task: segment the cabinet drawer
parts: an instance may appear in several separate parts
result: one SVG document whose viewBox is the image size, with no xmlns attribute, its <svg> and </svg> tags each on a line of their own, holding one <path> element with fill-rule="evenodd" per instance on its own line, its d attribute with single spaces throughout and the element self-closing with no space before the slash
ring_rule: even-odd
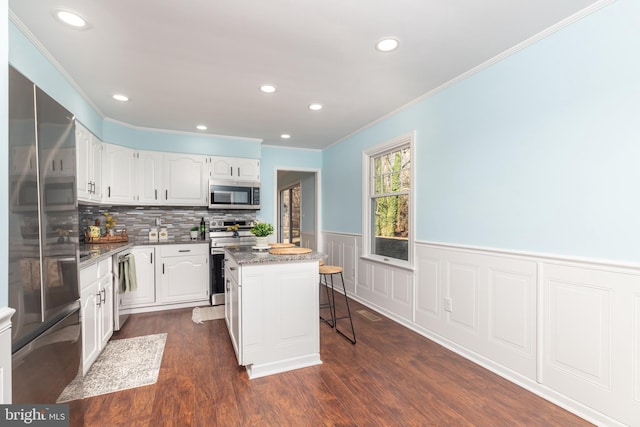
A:
<svg viewBox="0 0 640 427">
<path fill-rule="evenodd" d="M 179 256 L 200 255 L 205 255 L 209 253 L 209 243 L 204 243 L 202 244 L 187 244 L 165 245 L 160 246 L 160 256 L 163 257 Z"/>
<path fill-rule="evenodd" d="M 234 258 L 225 253 L 225 276 L 230 279 L 232 279 L 238 282 L 239 265 Z"/>
</svg>

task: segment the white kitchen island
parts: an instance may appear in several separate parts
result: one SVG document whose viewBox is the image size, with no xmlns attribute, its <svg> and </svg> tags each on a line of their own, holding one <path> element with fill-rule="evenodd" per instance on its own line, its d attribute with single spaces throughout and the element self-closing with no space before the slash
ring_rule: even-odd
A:
<svg viewBox="0 0 640 427">
<path fill-rule="evenodd" d="M 225 318 L 239 365 L 245 366 L 250 379 L 320 364 L 319 315 L 318 261 L 324 256 L 316 252 L 300 255 L 275 255 L 240 246 L 225 248 L 225 294 L 226 298 Z"/>
</svg>

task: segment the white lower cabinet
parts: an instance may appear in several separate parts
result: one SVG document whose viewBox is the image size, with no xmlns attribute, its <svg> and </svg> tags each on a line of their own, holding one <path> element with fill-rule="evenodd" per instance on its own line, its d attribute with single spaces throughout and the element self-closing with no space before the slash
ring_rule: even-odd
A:
<svg viewBox="0 0 640 427">
<path fill-rule="evenodd" d="M 138 246 L 131 249 L 131 253 L 134 257 L 135 262 L 137 289 L 134 291 L 121 294 L 121 307 L 125 309 L 128 308 L 142 307 L 156 304 L 156 283 L 155 274 L 156 266 L 155 257 L 156 249 L 152 246 Z"/>
<path fill-rule="evenodd" d="M 187 244 L 181 245 L 160 246 L 160 252 L 161 274 L 159 282 L 160 286 L 160 301 L 165 304 L 207 300 L 209 295 L 209 247 L 204 245 L 197 245 Z"/>
<path fill-rule="evenodd" d="M 81 300 L 81 307 L 83 362 L 83 373 L 87 372 L 113 334 L 113 282 L 112 259 L 108 258 L 80 270 Z"/>
<path fill-rule="evenodd" d="M 228 251 L 225 255 L 225 289 L 227 300 L 227 305 L 225 314 L 227 326 L 239 365 L 245 366 L 250 379 L 314 365 L 321 364 L 319 347 L 318 261 L 314 260 L 302 262 L 276 263 L 237 264 Z"/>
<path fill-rule="evenodd" d="M 130 251 L 135 256 L 137 290 L 121 294 L 121 308 L 124 313 L 137 313 L 195 306 L 209 304 L 209 245 L 206 241 L 199 244 L 170 244 L 135 246 Z"/>
</svg>

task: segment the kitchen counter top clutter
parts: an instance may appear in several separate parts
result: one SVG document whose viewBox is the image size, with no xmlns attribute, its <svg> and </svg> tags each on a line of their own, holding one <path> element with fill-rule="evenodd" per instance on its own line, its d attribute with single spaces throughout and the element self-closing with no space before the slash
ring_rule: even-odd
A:
<svg viewBox="0 0 640 427">
<path fill-rule="evenodd" d="M 285 262 L 305 261 L 320 260 L 326 257 L 324 254 L 313 251 L 303 254 L 290 254 L 280 255 L 272 254 L 268 251 L 258 250 L 254 250 L 250 247 L 246 246 L 228 246 L 224 248 L 231 254 L 237 263 L 241 265 L 248 264 L 274 263 Z"/>
</svg>

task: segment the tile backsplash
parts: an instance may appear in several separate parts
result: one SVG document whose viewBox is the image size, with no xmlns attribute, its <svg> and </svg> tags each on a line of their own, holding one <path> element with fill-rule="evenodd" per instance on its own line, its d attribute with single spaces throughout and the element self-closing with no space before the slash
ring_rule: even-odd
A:
<svg viewBox="0 0 640 427">
<path fill-rule="evenodd" d="M 103 226 L 105 222 L 104 214 L 109 213 L 116 222 L 115 230 L 126 228 L 130 242 L 147 242 L 150 228 L 156 227 L 158 219 L 161 226 L 167 228 L 169 241 L 180 241 L 189 240 L 189 234 L 191 227 L 200 225 L 201 218 L 205 219 L 208 237 L 209 221 L 218 219 L 229 220 L 235 219 L 240 220 L 255 220 L 256 216 L 254 211 L 233 210 L 223 211 L 210 210 L 200 207 L 150 207 L 81 205 L 78 209 L 80 226 L 80 236 L 83 236 L 83 232 L 88 225 L 94 225 L 96 219 L 100 219 Z"/>
</svg>

